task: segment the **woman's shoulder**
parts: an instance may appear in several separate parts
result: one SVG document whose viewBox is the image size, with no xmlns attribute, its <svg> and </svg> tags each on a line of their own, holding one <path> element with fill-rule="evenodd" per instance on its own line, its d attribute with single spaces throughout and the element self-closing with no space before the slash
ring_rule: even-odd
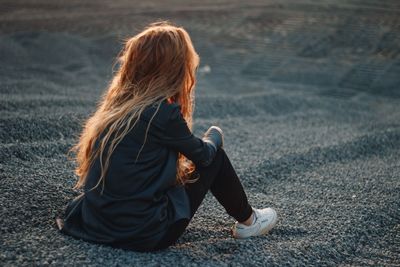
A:
<svg viewBox="0 0 400 267">
<path fill-rule="evenodd" d="M 163 100 L 161 103 L 159 102 L 154 103 L 145 108 L 141 116 L 142 120 L 148 121 L 152 120 L 153 123 L 159 126 L 161 126 L 165 127 L 169 120 L 174 117 L 178 114 L 180 113 L 180 104 L 174 102 L 170 104 L 167 100 Z"/>
<path fill-rule="evenodd" d="M 174 102 L 170 103 L 166 100 L 164 100 L 160 102 L 156 102 L 151 104 L 147 107 L 145 109 L 142 113 L 146 115 L 146 117 L 150 117 L 154 115 L 158 117 L 168 118 L 173 114 L 177 112 L 180 112 L 180 104 Z"/>
</svg>

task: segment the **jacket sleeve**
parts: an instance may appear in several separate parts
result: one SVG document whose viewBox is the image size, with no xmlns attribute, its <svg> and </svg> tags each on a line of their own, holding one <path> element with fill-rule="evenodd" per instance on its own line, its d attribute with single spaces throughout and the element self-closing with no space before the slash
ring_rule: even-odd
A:
<svg viewBox="0 0 400 267">
<path fill-rule="evenodd" d="M 223 145 L 223 134 L 221 128 L 212 125 L 206 132 L 202 138 L 196 137 L 189 129 L 186 121 L 182 115 L 179 106 L 176 106 L 171 113 L 164 135 L 161 141 L 163 144 L 181 153 L 196 164 L 200 164 L 202 166 L 207 166 L 211 164 L 215 156 L 217 149 Z"/>
</svg>

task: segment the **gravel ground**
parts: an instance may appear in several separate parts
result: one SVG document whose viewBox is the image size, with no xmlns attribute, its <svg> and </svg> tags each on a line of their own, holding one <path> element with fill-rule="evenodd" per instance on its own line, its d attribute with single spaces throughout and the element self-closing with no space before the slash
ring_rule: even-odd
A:
<svg viewBox="0 0 400 267">
<path fill-rule="evenodd" d="M 277 1 L 185 1 L 183 5 L 178 2 L 150 1 L 136 3 L 129 1 L 71 1 L 62 4 L 58 1 L 43 0 L 39 1 L 3 1 L 0 10 L 0 142 L 0 266 L 40 265 L 139 266 L 173 265 L 178 266 L 311 265 L 400 266 L 400 4 L 397 0 Z M 185 233 L 176 246 L 158 253 L 136 253 L 83 242 L 61 234 L 55 228 L 54 218 L 62 213 L 67 202 L 78 193 L 71 189 L 76 178 L 73 173 L 74 164 L 67 159 L 66 153 L 76 139 L 82 123 L 94 109 L 97 101 L 112 76 L 112 62 L 121 47 L 121 38 L 137 33 L 146 23 L 157 19 L 169 19 L 183 26 L 188 30 L 201 57 L 201 64 L 196 92 L 195 133 L 199 135 L 212 124 L 219 125 L 225 132 L 225 148 L 245 187 L 251 204 L 256 207 L 273 206 L 279 213 L 279 223 L 269 235 L 248 240 L 234 240 L 228 231 L 234 222 L 209 194 Z"/>
</svg>

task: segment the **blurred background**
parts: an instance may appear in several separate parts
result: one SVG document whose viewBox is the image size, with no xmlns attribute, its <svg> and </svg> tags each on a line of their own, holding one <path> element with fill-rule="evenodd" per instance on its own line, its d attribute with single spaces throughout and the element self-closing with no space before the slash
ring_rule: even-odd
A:
<svg viewBox="0 0 400 267">
<path fill-rule="evenodd" d="M 400 135 L 400 0 L 290 0 L 240 1 L 236 0 L 168 1 L 89 0 L 85 1 L 28 0 L 1 0 L 0 5 L 0 202 L 0 261 L 9 265 L 28 264 L 66 264 L 105 265 L 156 264 L 241 265 L 297 265 L 308 264 L 399 265 Z M 249 242 L 232 240 L 227 230 L 233 222 L 212 197 L 208 197 L 178 246 L 159 255 L 138 255 L 84 243 L 61 235 L 54 228 L 54 218 L 76 193 L 70 190 L 76 178 L 73 173 L 73 163 L 67 160 L 66 153 L 76 140 L 83 122 L 95 108 L 98 100 L 113 75 L 112 65 L 124 39 L 141 31 L 147 24 L 159 20 L 168 20 L 187 29 L 201 60 L 196 90 L 195 133 L 199 135 L 212 124 L 221 126 L 225 133 L 226 149 L 244 184 L 250 200 L 257 207 L 271 205 L 279 211 L 281 222 L 270 236 Z"/>
</svg>

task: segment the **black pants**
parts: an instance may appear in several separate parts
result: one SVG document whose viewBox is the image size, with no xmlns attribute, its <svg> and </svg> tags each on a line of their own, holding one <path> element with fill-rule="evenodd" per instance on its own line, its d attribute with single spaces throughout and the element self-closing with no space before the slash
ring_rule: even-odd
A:
<svg viewBox="0 0 400 267">
<path fill-rule="evenodd" d="M 186 191 L 189 198 L 191 209 L 191 218 L 192 218 L 205 197 L 209 189 L 213 195 L 214 195 L 220 204 L 224 207 L 228 214 L 240 222 L 247 220 L 252 215 L 252 209 L 248 202 L 247 197 L 244 191 L 241 183 L 230 161 L 225 152 L 222 148 L 219 148 L 213 161 L 210 165 L 206 167 L 196 166 L 196 171 L 200 174 L 200 178 L 194 183 L 185 184 Z M 163 249 L 175 243 L 185 230 L 189 222 L 188 220 L 183 219 L 172 224 L 165 235 L 155 248 L 155 250 Z"/>
</svg>

